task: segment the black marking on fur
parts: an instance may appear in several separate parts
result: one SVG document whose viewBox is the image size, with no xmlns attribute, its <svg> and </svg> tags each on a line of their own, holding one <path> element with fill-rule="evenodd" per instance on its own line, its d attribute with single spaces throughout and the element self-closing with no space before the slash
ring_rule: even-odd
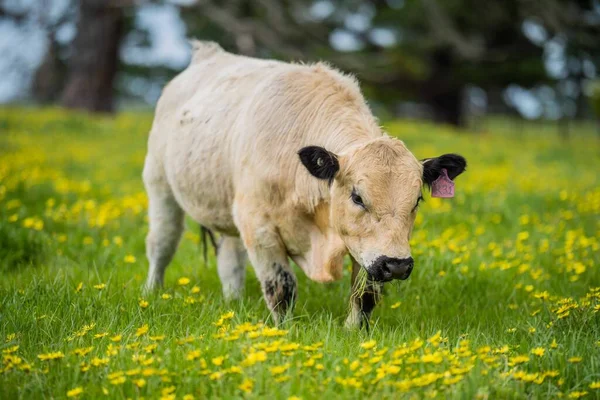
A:
<svg viewBox="0 0 600 400">
<path fill-rule="evenodd" d="M 423 165 L 423 180 L 424 184 L 431 188 L 432 183 L 439 177 L 442 172 L 442 169 L 446 169 L 450 179 L 453 180 L 465 170 L 467 163 L 464 157 L 456 154 L 445 154 L 435 158 L 421 160 Z"/>
<path fill-rule="evenodd" d="M 275 273 L 273 278 L 267 279 L 264 283 L 264 291 L 268 302 L 274 309 L 280 309 L 284 311 L 294 304 L 296 297 L 296 281 L 293 275 L 281 265 L 276 263 L 272 265 Z"/>
<path fill-rule="evenodd" d="M 302 163 L 312 175 L 320 179 L 329 180 L 330 185 L 339 169 L 339 163 L 336 155 L 319 146 L 309 146 L 301 149 L 298 154 Z"/>
<path fill-rule="evenodd" d="M 361 323 L 360 327 L 363 328 L 364 327 L 368 332 L 370 327 L 369 322 L 370 316 L 373 310 L 380 299 L 383 285 L 375 282 L 368 282 L 365 288 L 363 293 L 360 297 L 356 299 L 360 310 Z"/>
</svg>

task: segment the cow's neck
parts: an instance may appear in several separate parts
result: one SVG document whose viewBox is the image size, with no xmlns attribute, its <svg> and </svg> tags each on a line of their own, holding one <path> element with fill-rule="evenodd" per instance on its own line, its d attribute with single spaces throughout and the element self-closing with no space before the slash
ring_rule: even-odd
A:
<svg viewBox="0 0 600 400">
<path fill-rule="evenodd" d="M 315 210 L 311 217 L 310 229 L 308 229 L 310 246 L 300 254 L 292 255 L 292 259 L 301 267 L 310 279 L 319 282 L 330 282 L 338 280 L 342 277 L 343 269 L 343 259 L 347 252 L 345 245 L 337 233 L 336 234 L 329 222 L 329 203 L 321 203 Z"/>
</svg>

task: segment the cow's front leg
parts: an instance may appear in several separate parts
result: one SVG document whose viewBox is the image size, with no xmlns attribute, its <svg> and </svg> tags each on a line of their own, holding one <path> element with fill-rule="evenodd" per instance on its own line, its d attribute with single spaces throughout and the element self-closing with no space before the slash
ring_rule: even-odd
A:
<svg viewBox="0 0 600 400">
<path fill-rule="evenodd" d="M 345 322 L 346 327 L 352 329 L 364 327 L 369 330 L 369 320 L 371 313 L 381 296 L 383 285 L 382 283 L 373 281 L 366 278 L 366 275 L 360 276 L 362 267 L 352 258 L 352 264 L 351 293 L 350 304 L 350 313 Z M 366 272 L 362 270 L 362 275 Z"/>
<path fill-rule="evenodd" d="M 272 314 L 275 323 L 279 324 L 292 309 L 296 299 L 297 287 L 296 278 L 289 265 L 287 253 L 275 226 L 266 218 L 260 218 L 261 213 L 249 212 L 244 212 L 243 216 L 237 216 L 236 223 L 239 229 L 251 263 L 260 282 L 265 300 Z"/>
</svg>

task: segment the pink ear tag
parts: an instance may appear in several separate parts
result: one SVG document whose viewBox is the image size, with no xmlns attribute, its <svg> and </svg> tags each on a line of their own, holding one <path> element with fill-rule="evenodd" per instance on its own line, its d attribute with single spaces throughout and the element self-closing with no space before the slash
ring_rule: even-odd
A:
<svg viewBox="0 0 600 400">
<path fill-rule="evenodd" d="M 455 190 L 454 183 L 448 176 L 446 169 L 442 169 L 442 173 L 440 175 L 432 184 L 432 197 L 443 198 L 450 198 L 454 197 Z"/>
</svg>

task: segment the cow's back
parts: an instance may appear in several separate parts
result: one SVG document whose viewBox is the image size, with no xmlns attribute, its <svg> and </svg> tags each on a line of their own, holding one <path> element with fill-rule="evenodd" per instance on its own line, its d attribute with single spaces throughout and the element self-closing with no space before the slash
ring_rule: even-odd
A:
<svg viewBox="0 0 600 400">
<path fill-rule="evenodd" d="M 219 231 L 234 234 L 238 233 L 232 218 L 232 207 L 236 192 L 257 197 L 265 202 L 265 208 L 274 209 L 282 201 L 297 200 L 297 188 L 315 198 L 322 198 L 328 194 L 327 184 L 311 179 L 305 171 L 300 172 L 301 180 L 296 179 L 300 165 L 296 153 L 302 146 L 319 144 L 336 152 L 360 137 L 382 135 L 353 80 L 321 64 L 311 66 L 250 58 L 227 53 L 215 44 L 197 43 L 191 65 L 167 85 L 159 101 L 149 143 L 149 152 L 163 168 L 170 186 L 177 200 L 187 213 L 200 223 Z M 353 129 L 340 129 L 340 123 L 347 123 Z M 353 126 L 353 117 L 359 121 Z"/>
<path fill-rule="evenodd" d="M 239 124 L 241 111 L 247 107 L 246 102 L 259 90 L 259 86 L 267 84 L 271 70 L 292 65 L 274 61 L 261 60 L 230 54 L 211 43 L 197 43 L 191 65 L 170 82 L 165 88 L 157 106 L 155 118 L 149 140 L 149 153 L 156 163 L 161 165 L 175 197 L 184 210 L 196 220 L 211 228 L 233 234 L 237 233 L 231 215 L 231 208 L 234 196 L 233 172 L 238 166 L 231 156 L 233 143 L 239 142 L 244 130 Z"/>
</svg>

